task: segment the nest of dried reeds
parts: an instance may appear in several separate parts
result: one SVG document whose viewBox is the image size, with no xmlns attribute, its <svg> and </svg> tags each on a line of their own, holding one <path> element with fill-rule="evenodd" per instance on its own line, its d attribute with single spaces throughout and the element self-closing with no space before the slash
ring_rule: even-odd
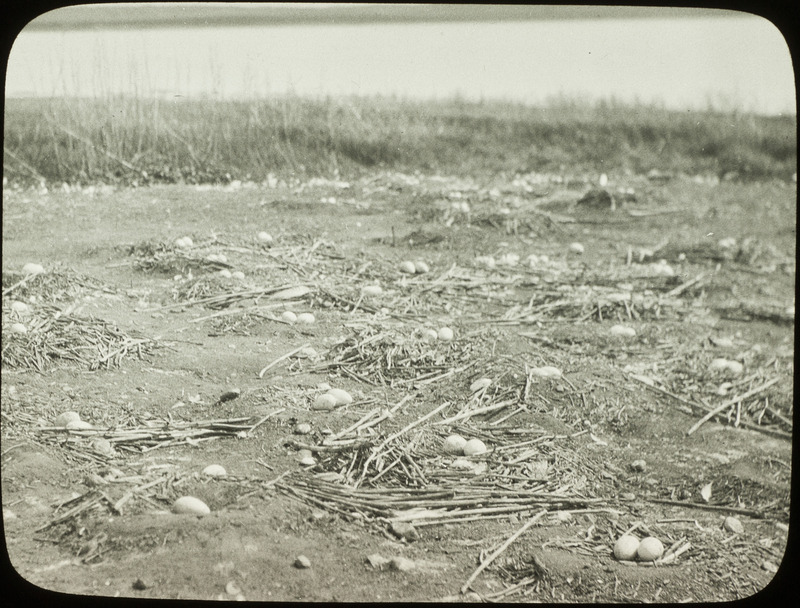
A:
<svg viewBox="0 0 800 608">
<path fill-rule="evenodd" d="M 145 337 L 129 335 L 114 324 L 92 317 L 73 316 L 70 308 L 64 311 L 55 306 L 38 306 L 30 311 L 25 318 L 26 333 L 18 333 L 10 330 L 12 318 L 4 305 L 2 340 L 2 363 L 3 367 L 31 369 L 42 372 L 57 362 L 75 363 L 92 370 L 119 366 L 124 358 L 134 356 L 141 359 L 152 352 L 156 344 L 154 340 Z"/>
</svg>

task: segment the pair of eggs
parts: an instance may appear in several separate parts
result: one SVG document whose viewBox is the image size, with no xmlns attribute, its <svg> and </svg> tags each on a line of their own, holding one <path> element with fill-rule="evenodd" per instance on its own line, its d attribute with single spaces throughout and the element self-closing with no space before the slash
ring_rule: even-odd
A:
<svg viewBox="0 0 800 608">
<path fill-rule="evenodd" d="M 443 446 L 444 451 L 449 454 L 453 454 L 469 456 L 485 453 L 488 449 L 482 440 L 476 438 L 468 440 L 457 434 L 449 435 L 444 441 Z"/>
<path fill-rule="evenodd" d="M 664 552 L 664 547 L 660 540 L 651 536 L 640 540 L 635 536 L 626 534 L 620 537 L 616 542 L 613 549 L 615 557 L 619 560 L 631 561 L 637 559 L 640 561 L 653 561 L 661 557 Z"/>
</svg>

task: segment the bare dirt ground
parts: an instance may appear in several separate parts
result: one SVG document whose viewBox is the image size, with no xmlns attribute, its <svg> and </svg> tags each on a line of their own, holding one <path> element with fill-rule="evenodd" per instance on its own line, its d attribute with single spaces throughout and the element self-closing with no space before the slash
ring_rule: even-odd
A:
<svg viewBox="0 0 800 608">
<path fill-rule="evenodd" d="M 353 183 L 323 180 L 292 184 L 37 192 L 5 189 L 3 199 L 2 501 L 6 548 L 18 576 L 43 589 L 92 596 L 289 601 L 397 601 L 694 602 L 742 599 L 766 588 L 781 566 L 788 537 L 792 453 L 796 184 L 740 184 L 680 176 L 621 177 L 607 186 L 616 207 L 577 203 L 592 186 L 585 180 L 532 174 L 491 181 L 382 173 Z M 626 531 L 659 538 L 669 553 L 661 562 L 619 561 L 611 549 Z M 489 452 L 466 458 L 444 453 L 441 441 L 451 433 L 484 440 Z M 321 382 L 350 392 L 354 402 L 318 410 Z M 173 502 L 184 495 L 197 497 L 211 509 L 207 516 L 174 513 Z M 74 410 L 92 429 L 64 429 L 55 417 Z M 425 261 L 430 271 L 412 275 L 399 270 L 402 260 Z M 283 311 L 313 312 L 314 324 L 288 323 Z M 425 339 L 424 329 L 452 328 L 453 340 Z M 39 262 L 46 272 L 23 280 L 22 266 Z M 202 474 L 210 463 L 224 466 L 226 478 Z M 562 373 L 549 379 L 535 375 L 545 365 Z M 614 335 L 615 324 L 632 328 L 636 335 Z M 687 431 L 715 408 L 717 413 L 689 435 Z M 471 384 L 483 377 L 492 383 L 473 393 Z M 173 245 L 183 235 L 194 241 L 187 249 Z M 258 231 L 270 232 L 272 244 L 258 241 Z M 362 292 L 365 285 L 380 285 L 381 293 Z M 507 546 L 503 542 L 537 518 Z"/>
</svg>

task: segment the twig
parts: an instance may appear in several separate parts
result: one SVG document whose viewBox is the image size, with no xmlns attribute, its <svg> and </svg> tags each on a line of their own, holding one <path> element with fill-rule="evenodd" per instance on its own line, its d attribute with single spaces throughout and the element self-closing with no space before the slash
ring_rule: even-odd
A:
<svg viewBox="0 0 800 608">
<path fill-rule="evenodd" d="M 309 347 L 309 343 L 305 343 L 305 344 L 279 357 L 270 363 L 261 370 L 258 375 L 259 378 L 263 378 L 264 375 L 268 370 L 282 361 L 289 358 L 304 349 Z"/>
<path fill-rule="evenodd" d="M 684 291 L 689 287 L 695 284 L 703 279 L 705 275 L 701 273 L 693 279 L 687 281 L 663 295 L 666 297 L 670 297 L 678 295 Z"/>
<path fill-rule="evenodd" d="M 487 567 L 521 535 L 547 513 L 546 508 L 535 515 L 510 537 L 493 553 L 483 562 L 479 566 L 461 587 L 460 592 L 464 595 L 470 587 L 471 583 L 478 577 L 483 570 Z"/>
<path fill-rule="evenodd" d="M 692 434 L 704 423 L 714 416 L 725 410 L 725 409 L 766 389 L 778 382 L 779 378 L 775 377 L 760 386 L 750 390 L 743 394 L 739 395 L 715 408 L 710 411 L 691 427 L 687 433 L 688 436 Z"/>
<path fill-rule="evenodd" d="M 269 413 L 247 430 L 247 433 L 250 434 L 268 419 L 274 415 L 283 412 L 287 408 L 281 408 L 277 410 Z"/>
<path fill-rule="evenodd" d="M 386 445 L 403 434 L 436 414 L 446 407 L 452 405 L 448 402 L 447 401 L 424 416 L 414 421 L 399 431 L 391 435 L 378 446 L 372 450 L 371 454 L 366 461 L 364 465 L 361 477 L 356 485 L 359 485 L 366 475 L 369 465 Z"/>
<path fill-rule="evenodd" d="M 722 505 L 711 505 L 699 503 L 675 501 L 663 499 L 659 499 L 649 498 L 649 502 L 672 505 L 687 508 L 695 508 L 705 510 L 728 512 L 746 515 L 754 518 L 761 519 L 764 517 L 763 513 L 753 510 L 734 507 L 730 507 Z"/>
</svg>

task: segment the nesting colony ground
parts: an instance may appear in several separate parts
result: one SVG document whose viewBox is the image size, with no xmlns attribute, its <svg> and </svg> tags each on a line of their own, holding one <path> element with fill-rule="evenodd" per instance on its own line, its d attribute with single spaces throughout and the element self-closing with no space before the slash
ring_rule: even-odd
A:
<svg viewBox="0 0 800 608">
<path fill-rule="evenodd" d="M 45 589 L 88 595 L 208 599 L 378 601 L 481 600 L 568 602 L 711 601 L 743 598 L 767 587 L 782 562 L 787 539 L 792 454 L 796 185 L 777 181 L 745 184 L 658 173 L 602 181 L 530 173 L 484 182 L 454 177 L 378 173 L 355 182 L 315 179 L 303 183 L 233 184 L 226 187 L 163 186 L 140 189 L 5 190 L 3 194 L 2 489 L 5 538 L 11 562 L 22 577 Z M 615 559 L 614 544 L 625 534 L 658 537 L 667 553 L 654 562 Z M 487 451 L 465 455 L 443 448 L 447 436 L 483 441 Z M 175 513 L 175 500 L 188 495 L 203 502 L 210 514 Z M 346 391 L 353 400 L 323 397 L 330 387 Z M 84 422 L 66 426 L 61 414 L 72 411 Z M 29 261 L 43 265 L 43 274 L 22 273 Z"/>
</svg>

